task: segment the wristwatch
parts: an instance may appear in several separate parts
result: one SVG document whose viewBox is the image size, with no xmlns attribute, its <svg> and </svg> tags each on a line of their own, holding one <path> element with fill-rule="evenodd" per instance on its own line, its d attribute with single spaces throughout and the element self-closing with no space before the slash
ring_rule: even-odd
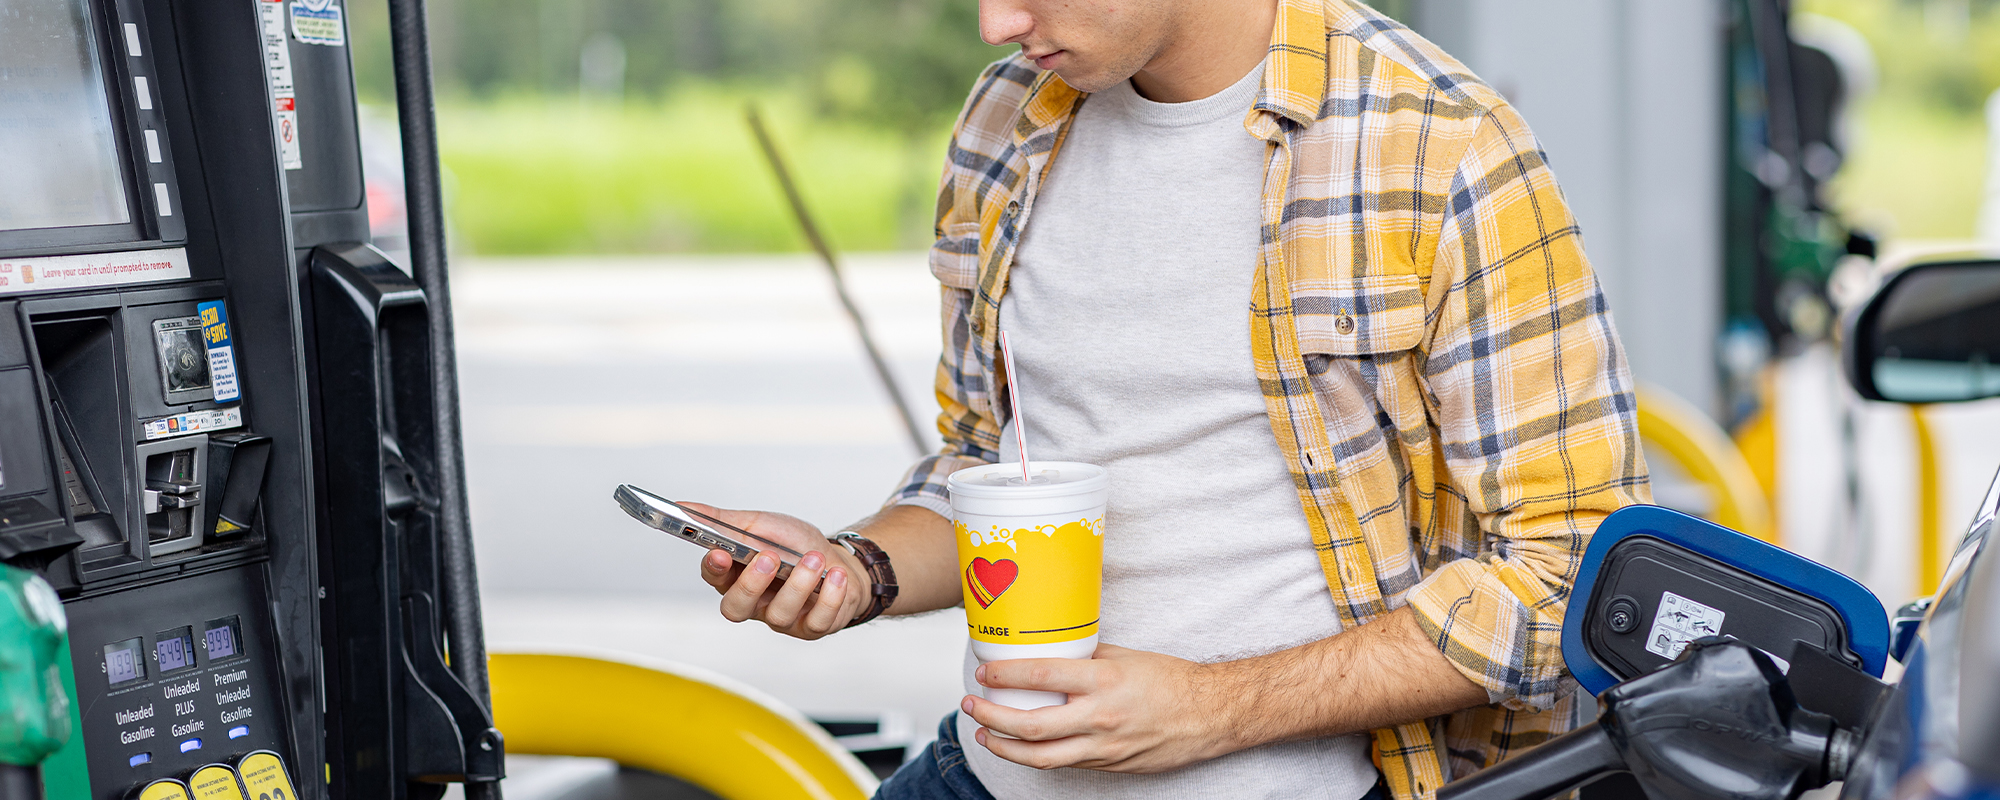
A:
<svg viewBox="0 0 2000 800">
<path fill-rule="evenodd" d="M 845 627 L 850 628 L 869 622 L 882 614 L 891 605 L 898 595 L 898 587 L 888 554 L 877 544 L 853 531 L 841 531 L 829 539 L 840 544 L 858 559 L 868 571 L 871 579 L 871 603 L 861 615 L 848 623 Z"/>
</svg>

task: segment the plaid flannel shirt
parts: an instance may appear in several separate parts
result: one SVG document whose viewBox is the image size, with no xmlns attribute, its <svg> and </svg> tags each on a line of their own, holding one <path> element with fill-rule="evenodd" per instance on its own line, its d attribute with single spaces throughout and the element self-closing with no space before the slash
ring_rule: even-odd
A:
<svg viewBox="0 0 2000 800">
<path fill-rule="evenodd" d="M 1350 0 L 1282 0 L 1257 100 L 1244 121 L 1249 134 L 1268 142 L 1260 263 L 1245 315 L 1272 428 L 1290 468 L 1339 617 L 1350 630 L 1406 604 L 1447 660 L 1488 693 L 1494 704 L 1372 732 L 1377 761 L 1397 798 L 1415 798 L 1574 726 L 1578 710 L 1558 641 L 1567 598 L 1591 533 L 1610 511 L 1650 499 L 1628 368 L 1578 230 L 1538 144 L 1513 107 L 1456 61 L 1400 24 Z M 917 464 L 889 503 L 918 505 L 949 516 L 945 477 L 957 469 L 999 460 L 1006 374 L 996 368 L 997 319 L 1012 259 L 1050 166 L 1085 95 L 1016 55 L 982 73 L 956 125 L 941 186 L 931 268 L 943 286 L 944 353 L 936 380 L 945 448 Z"/>
</svg>

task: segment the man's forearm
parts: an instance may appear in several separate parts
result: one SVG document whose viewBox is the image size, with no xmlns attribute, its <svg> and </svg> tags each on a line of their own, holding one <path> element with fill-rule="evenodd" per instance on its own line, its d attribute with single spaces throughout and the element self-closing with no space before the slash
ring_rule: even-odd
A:
<svg viewBox="0 0 2000 800">
<path fill-rule="evenodd" d="M 1486 691 L 1463 676 L 1424 634 L 1410 609 L 1404 607 L 1360 627 L 1313 643 L 1259 657 L 1209 665 L 1202 707 L 1214 710 L 1223 736 L 1241 737 L 1231 743 L 1230 751 L 1267 743 L 1347 734 L 1409 722 L 1491 702 Z"/>
<path fill-rule="evenodd" d="M 927 509 L 909 505 L 897 505 L 886 508 L 851 528 L 881 546 L 889 556 L 899 588 L 897 599 L 886 613 L 893 615 L 912 614 L 952 607 L 961 602 L 962 597 L 957 578 L 956 546 L 951 521 Z M 866 570 L 855 573 L 865 577 Z"/>
</svg>

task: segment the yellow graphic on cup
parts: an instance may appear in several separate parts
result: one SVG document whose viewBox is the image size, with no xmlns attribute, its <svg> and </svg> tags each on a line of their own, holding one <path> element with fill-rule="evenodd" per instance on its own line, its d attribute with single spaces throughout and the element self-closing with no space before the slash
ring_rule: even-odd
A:
<svg viewBox="0 0 2000 800">
<path fill-rule="evenodd" d="M 1096 634 L 1100 608 L 1103 518 L 1099 517 L 1051 521 L 1017 529 L 993 523 L 984 530 L 972 530 L 963 519 L 954 522 L 969 631 L 974 640 L 996 644 L 1043 644 L 1073 641 Z"/>
</svg>

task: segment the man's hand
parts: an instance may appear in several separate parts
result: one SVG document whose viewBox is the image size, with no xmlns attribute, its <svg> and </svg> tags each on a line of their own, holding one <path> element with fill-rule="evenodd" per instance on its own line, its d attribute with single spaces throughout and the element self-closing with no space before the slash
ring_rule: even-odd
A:
<svg viewBox="0 0 2000 800">
<path fill-rule="evenodd" d="M 1027 659 L 986 663 L 974 674 L 982 686 L 1067 692 L 1069 703 L 1025 712 L 967 696 L 961 708 L 982 726 L 974 738 L 1003 759 L 1042 769 L 1070 766 L 1116 772 L 1147 773 L 1166 771 L 1262 744 L 1341 735 L 1423 719 L 1494 701 L 1484 690 L 1466 678 L 1426 636 L 1409 608 L 1400 608 L 1362 626 L 1302 646 L 1236 661 L 1207 664 L 1101 644 L 1091 660 Z"/>
<path fill-rule="evenodd" d="M 784 582 L 775 581 L 779 560 L 777 553 L 761 552 L 747 566 L 735 563 L 724 550 L 712 550 L 703 558 L 700 576 L 721 594 L 720 613 L 735 623 L 757 618 L 775 631 L 806 640 L 818 639 L 839 630 L 867 609 L 869 574 L 845 548 L 828 541 L 816 527 L 796 518 L 772 512 L 726 510 L 695 503 L 682 504 L 806 554 Z"/>
<path fill-rule="evenodd" d="M 965 698 L 961 708 L 983 727 L 974 734 L 977 741 L 1004 759 L 1042 769 L 1070 766 L 1129 773 L 1163 772 L 1222 755 L 1240 748 L 1215 741 L 1210 725 L 1215 709 L 1209 708 L 1213 686 L 1206 676 L 1211 666 L 1158 654 L 1101 644 L 1091 659 L 1028 659 L 988 662 L 977 669 L 976 677 L 983 686 L 1063 692 L 1069 694 L 1068 704 L 1025 711 L 1002 706 L 972 695 Z"/>
</svg>

